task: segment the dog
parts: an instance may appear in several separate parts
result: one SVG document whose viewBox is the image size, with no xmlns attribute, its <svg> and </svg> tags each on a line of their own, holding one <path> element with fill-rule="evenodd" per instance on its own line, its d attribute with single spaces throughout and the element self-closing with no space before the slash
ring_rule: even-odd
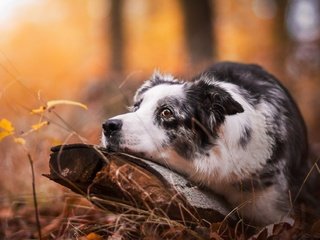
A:
<svg viewBox="0 0 320 240">
<path fill-rule="evenodd" d="M 199 185 L 206 187 L 223 196 L 233 208 L 237 209 L 243 218 L 254 224 L 265 225 L 283 220 L 291 210 L 292 204 L 297 197 L 307 170 L 308 143 L 305 123 L 295 102 L 285 87 L 273 76 L 257 65 L 228 62 L 221 62 L 212 66 L 189 81 L 179 80 L 172 76 L 157 72 L 138 89 L 134 97 L 134 103 L 129 112 L 109 119 L 103 123 L 102 145 L 112 151 L 121 151 L 134 154 L 162 164 L 180 173 Z"/>
</svg>

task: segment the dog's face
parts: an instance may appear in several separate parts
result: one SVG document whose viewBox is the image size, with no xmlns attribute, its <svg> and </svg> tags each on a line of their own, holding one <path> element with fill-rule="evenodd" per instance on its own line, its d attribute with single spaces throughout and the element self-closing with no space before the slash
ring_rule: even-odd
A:
<svg viewBox="0 0 320 240">
<path fill-rule="evenodd" d="M 103 125 L 102 144 L 110 150 L 127 152 L 156 161 L 160 162 L 179 171 L 183 171 L 188 172 L 188 168 L 192 167 L 192 160 L 199 154 L 204 154 L 214 146 L 219 126 L 223 123 L 226 115 L 232 115 L 244 111 L 240 104 L 232 99 L 231 95 L 217 86 L 210 83 L 204 79 L 200 79 L 194 82 L 185 82 L 179 81 L 168 75 L 163 76 L 156 72 L 150 80 L 141 86 L 136 93 L 134 100 L 134 104 L 130 112 L 122 115 L 116 116 L 106 121 Z"/>
</svg>

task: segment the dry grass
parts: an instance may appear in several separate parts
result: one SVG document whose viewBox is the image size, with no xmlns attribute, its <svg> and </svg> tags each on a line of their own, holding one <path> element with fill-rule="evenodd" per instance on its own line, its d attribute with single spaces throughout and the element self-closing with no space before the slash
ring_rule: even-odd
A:
<svg viewBox="0 0 320 240">
<path fill-rule="evenodd" d="M 180 222 L 174 221 L 163 215 L 156 214 L 152 210 L 146 211 L 128 206 L 127 211 L 118 214 L 95 207 L 83 197 L 72 194 L 40 175 L 49 172 L 48 164 L 50 149 L 53 145 L 80 142 L 95 144 L 99 144 L 100 124 L 105 116 L 104 108 L 111 109 L 112 114 L 124 109 L 128 102 L 122 89 L 118 89 L 112 85 L 105 92 L 102 98 L 86 98 L 87 111 L 70 106 L 60 106 L 35 114 L 30 114 L 31 111 L 45 105 L 47 101 L 37 93 L 25 87 L 16 78 L 14 84 L 23 91 L 19 101 L 9 95 L 15 88 L 8 87 L 2 90 L 0 101 L 8 108 L 3 112 L 3 116 L 11 121 L 15 129 L 13 134 L 3 139 L 0 143 L 0 238 L 11 239 L 34 239 L 39 238 L 36 215 L 39 219 L 39 223 L 42 239 L 247 239 L 251 234 L 256 234 L 253 239 L 287 239 L 316 236 L 320 237 L 320 221 L 316 219 L 304 230 L 298 220 L 293 226 L 284 223 L 268 226 L 269 230 L 249 228 L 240 221 L 236 225 L 231 225 L 226 222 L 193 224 L 187 226 Z M 35 130 L 31 127 L 38 124 L 46 120 L 49 124 L 44 125 Z M 316 162 L 312 167 L 313 172 L 320 173 L 319 166 Z M 29 160 L 27 156 L 31 156 L 34 170 L 34 180 Z M 26 142 L 22 144 L 15 142 L 15 138 L 23 138 Z M 33 192 L 38 202 L 38 213 L 35 208 Z M 96 201 L 105 201 L 107 200 L 91 199 Z M 121 203 L 111 201 L 115 205 Z M 36 191 L 32 187 L 33 183 Z"/>
</svg>

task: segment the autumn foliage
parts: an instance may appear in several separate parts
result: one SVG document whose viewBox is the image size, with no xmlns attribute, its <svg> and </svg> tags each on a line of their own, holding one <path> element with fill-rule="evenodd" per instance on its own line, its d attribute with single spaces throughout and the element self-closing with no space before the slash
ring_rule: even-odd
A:
<svg viewBox="0 0 320 240">
<path fill-rule="evenodd" d="M 235 1 L 231 0 L 203 1 L 210 10 L 197 15 L 206 14 L 211 21 L 200 22 L 195 26 L 188 25 L 188 1 L 176 0 L 148 1 L 121 0 L 71 1 L 55 0 L 31 1 L 18 1 L 2 0 L 0 4 L 0 199 L 0 239 L 26 239 L 39 238 L 39 227 L 43 238 L 52 239 L 58 238 L 101 239 L 107 235 L 119 240 L 124 236 L 133 239 L 140 233 L 147 239 L 157 239 L 156 230 L 161 229 L 167 238 L 186 239 L 189 235 L 197 239 L 205 238 L 216 239 L 244 239 L 250 235 L 242 230 L 241 223 L 235 226 L 219 223 L 209 223 L 205 229 L 189 229 L 179 225 L 172 225 L 147 216 L 143 220 L 138 216 L 118 215 L 95 208 L 86 200 L 50 182 L 40 175 L 49 171 L 48 162 L 50 147 L 55 145 L 76 142 L 99 144 L 101 122 L 106 118 L 125 110 L 130 104 L 134 89 L 156 69 L 183 77 L 188 77 L 212 62 L 226 60 L 257 63 L 276 75 L 292 93 L 301 109 L 309 130 L 310 148 L 314 155 L 312 160 L 316 162 L 320 155 L 319 94 L 320 55 L 319 14 L 312 20 L 312 11 L 320 6 L 298 6 L 298 1 Z M 256 230 L 253 239 L 290 239 L 299 236 L 319 236 L 320 222 L 315 220 L 307 233 L 303 231 L 298 223 L 291 225 L 281 223 L 270 227 L 268 233 L 265 229 Z M 193 31 L 203 29 L 200 24 L 206 24 L 206 29 L 211 29 L 210 52 L 202 54 L 196 64 L 191 57 L 196 50 L 189 44 L 192 38 L 202 34 Z M 299 14 L 293 25 L 288 22 L 295 12 L 295 8 L 306 11 L 306 15 L 314 34 L 307 38 L 307 33 L 301 37 L 304 28 L 299 28 L 296 34 L 291 26 L 299 26 Z M 314 171 L 320 171 L 317 164 Z M 38 204 L 35 210 L 35 196 Z"/>
</svg>

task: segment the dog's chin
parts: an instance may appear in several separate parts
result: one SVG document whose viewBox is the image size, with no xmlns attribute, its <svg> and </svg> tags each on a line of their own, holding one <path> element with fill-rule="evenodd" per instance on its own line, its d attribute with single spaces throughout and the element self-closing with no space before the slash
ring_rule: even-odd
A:
<svg viewBox="0 0 320 240">
<path fill-rule="evenodd" d="M 102 137 L 101 145 L 109 152 L 119 152 L 120 150 L 119 144 L 115 143 L 114 143 L 108 139 L 107 139 L 104 137 Z"/>
<path fill-rule="evenodd" d="M 142 152 L 134 151 L 128 148 L 124 148 L 121 152 L 126 154 L 131 155 L 135 157 L 144 159 L 148 160 L 152 160 L 152 157 L 148 156 L 146 153 Z"/>
<path fill-rule="evenodd" d="M 131 148 L 126 146 L 122 146 L 115 144 L 105 144 L 105 148 L 106 148 L 108 152 L 112 152 L 123 153 L 137 157 L 141 158 L 148 159 L 152 160 L 153 157 L 149 156 L 145 153 L 140 151 L 137 151 Z"/>
<path fill-rule="evenodd" d="M 119 147 L 120 146 L 110 144 L 106 144 L 105 147 L 106 148 L 108 152 L 120 152 L 121 151 Z"/>
</svg>

